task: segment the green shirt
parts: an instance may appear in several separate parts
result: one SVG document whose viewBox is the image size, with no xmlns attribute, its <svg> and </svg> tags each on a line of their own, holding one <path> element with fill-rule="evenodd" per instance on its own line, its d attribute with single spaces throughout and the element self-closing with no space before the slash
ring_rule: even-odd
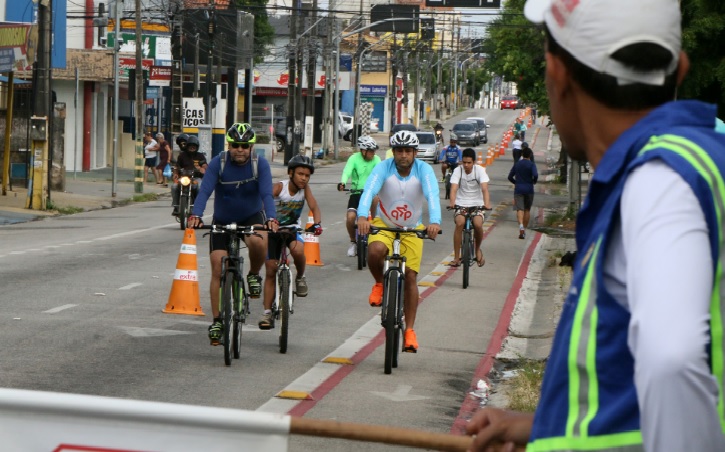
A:
<svg viewBox="0 0 725 452">
<path fill-rule="evenodd" d="M 381 160 L 376 154 L 370 161 L 366 161 L 360 152 L 357 152 L 348 159 L 342 174 L 341 183 L 346 184 L 348 179 L 352 179 L 351 188 L 353 190 L 363 190 L 367 179 L 373 169 Z"/>
</svg>

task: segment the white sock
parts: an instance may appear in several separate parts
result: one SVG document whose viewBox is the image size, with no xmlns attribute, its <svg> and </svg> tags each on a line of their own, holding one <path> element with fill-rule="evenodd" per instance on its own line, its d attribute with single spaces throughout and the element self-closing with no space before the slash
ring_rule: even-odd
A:
<svg viewBox="0 0 725 452">
<path fill-rule="evenodd" d="M 265 309 L 264 314 L 270 314 L 272 312 L 271 309 Z"/>
<path fill-rule="evenodd" d="M 524 229 L 524 228 L 523 224 L 520 224 L 519 227 L 520 229 Z"/>
</svg>

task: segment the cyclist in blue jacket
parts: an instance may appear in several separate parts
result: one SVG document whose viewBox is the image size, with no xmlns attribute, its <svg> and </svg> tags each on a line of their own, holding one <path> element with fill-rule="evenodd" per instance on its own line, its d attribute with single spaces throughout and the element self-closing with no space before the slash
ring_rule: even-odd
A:
<svg viewBox="0 0 725 452">
<path fill-rule="evenodd" d="M 449 145 L 442 149 L 440 156 L 441 168 L 442 173 L 441 182 L 444 181 L 447 169 L 450 167 L 452 172 L 462 160 L 462 150 L 457 144 L 457 139 L 451 135 Z"/>
</svg>

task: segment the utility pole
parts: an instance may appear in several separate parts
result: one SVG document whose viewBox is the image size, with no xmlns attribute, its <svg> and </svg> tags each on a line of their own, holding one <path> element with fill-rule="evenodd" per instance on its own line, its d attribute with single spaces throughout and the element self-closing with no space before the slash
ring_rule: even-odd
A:
<svg viewBox="0 0 725 452">
<path fill-rule="evenodd" d="M 297 6 L 300 0 L 295 0 L 295 5 L 290 15 L 290 41 L 288 49 L 288 93 L 287 104 L 286 135 L 287 140 L 284 157 L 284 164 L 287 164 L 296 152 L 298 145 L 295 129 L 295 113 L 296 109 L 295 100 L 296 70 L 296 61 L 295 57 L 297 44 L 297 17 L 299 10 Z"/>
<path fill-rule="evenodd" d="M 307 92 L 305 108 L 305 118 L 314 117 L 315 84 L 316 61 L 317 57 L 316 47 L 316 43 L 311 37 L 308 41 L 308 53 L 307 80 Z M 311 18 L 310 23 L 313 24 L 317 22 L 317 12 L 318 2 L 317 0 L 313 0 Z M 310 36 L 317 35 L 313 31 Z M 314 128 L 312 134 L 314 135 Z"/>
<path fill-rule="evenodd" d="M 216 94 L 214 87 L 212 70 L 213 66 L 214 38 L 216 25 L 215 20 L 215 7 L 214 0 L 209 0 L 209 6 L 208 37 L 209 41 L 208 44 L 206 76 L 205 77 L 205 124 L 211 126 L 212 124 L 212 99 Z"/>
<path fill-rule="evenodd" d="M 144 91 L 142 57 L 142 27 L 141 0 L 135 0 L 135 16 L 136 20 L 135 29 L 136 60 L 135 87 L 135 99 L 136 125 L 135 130 L 136 134 L 135 139 L 136 143 L 135 162 L 135 172 L 134 193 L 143 193 L 143 171 L 145 171 L 144 162 L 143 133 L 143 97 Z"/>
<path fill-rule="evenodd" d="M 116 0 L 114 7 L 114 11 L 113 15 L 114 19 L 114 59 L 113 63 L 114 79 L 113 116 L 113 135 L 112 158 L 112 196 L 114 199 L 117 195 L 117 175 L 119 143 L 119 106 L 118 108 L 120 87 L 119 76 L 119 60 L 121 13 L 121 2 Z"/>
</svg>

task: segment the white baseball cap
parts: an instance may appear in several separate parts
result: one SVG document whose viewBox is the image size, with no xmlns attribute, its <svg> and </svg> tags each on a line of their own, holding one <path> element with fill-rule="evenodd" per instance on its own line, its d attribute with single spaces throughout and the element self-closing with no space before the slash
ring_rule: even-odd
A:
<svg viewBox="0 0 725 452">
<path fill-rule="evenodd" d="M 553 38 L 578 61 L 595 70 L 616 77 L 620 85 L 635 83 L 654 85 L 663 85 L 666 76 L 673 73 L 677 68 L 681 46 L 681 16 L 678 0 L 527 0 L 524 9 L 524 13 L 527 19 L 535 23 L 545 23 Z M 673 59 L 668 67 L 664 69 L 642 71 L 625 65 L 610 56 L 627 45 L 643 42 L 658 44 L 672 53 Z"/>
</svg>

